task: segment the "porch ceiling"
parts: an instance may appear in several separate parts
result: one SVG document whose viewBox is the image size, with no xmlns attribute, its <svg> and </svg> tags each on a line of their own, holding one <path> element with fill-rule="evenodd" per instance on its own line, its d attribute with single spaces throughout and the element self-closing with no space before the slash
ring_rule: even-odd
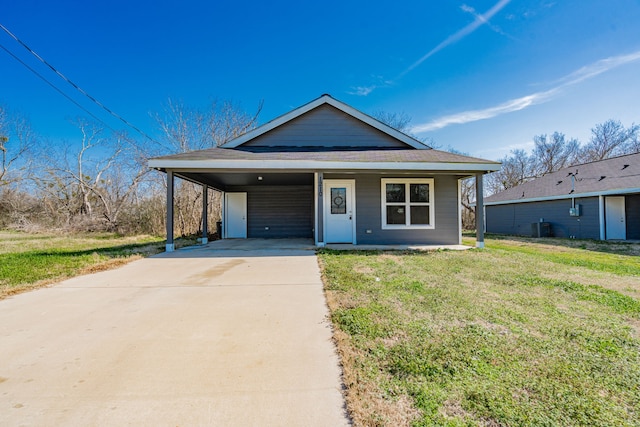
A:
<svg viewBox="0 0 640 427">
<path fill-rule="evenodd" d="M 314 173 L 276 173 L 262 172 L 258 173 L 254 172 L 180 172 L 176 171 L 177 175 L 192 181 L 210 186 L 224 191 L 227 187 L 234 186 L 259 185 L 265 186 L 274 185 L 313 185 Z M 261 181 L 258 177 L 262 177 Z"/>
</svg>

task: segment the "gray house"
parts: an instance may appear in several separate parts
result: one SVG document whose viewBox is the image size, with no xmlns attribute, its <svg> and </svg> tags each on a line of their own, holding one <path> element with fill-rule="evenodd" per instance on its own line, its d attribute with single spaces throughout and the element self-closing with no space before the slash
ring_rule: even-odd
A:
<svg viewBox="0 0 640 427">
<path fill-rule="evenodd" d="M 640 239 L 640 153 L 569 167 L 496 194 L 485 199 L 486 231 L 493 233 L 534 236 L 552 235 L 558 237 L 586 239 L 636 240 Z"/>
<path fill-rule="evenodd" d="M 373 244 L 429 244 L 438 245 L 459 244 L 461 240 L 460 180 L 475 175 L 481 188 L 483 174 L 500 169 L 500 163 L 435 150 L 414 139 L 327 95 L 319 98 L 269 122 L 219 147 L 150 159 L 149 166 L 167 173 L 167 250 L 173 250 L 173 206 L 174 176 L 203 185 L 203 189 L 213 188 L 223 193 L 222 238 L 310 238 L 320 247 L 328 243 Z M 480 232 L 477 245 L 482 247 L 483 239 Z M 207 229 L 206 218 L 204 214 L 203 231 Z"/>
</svg>

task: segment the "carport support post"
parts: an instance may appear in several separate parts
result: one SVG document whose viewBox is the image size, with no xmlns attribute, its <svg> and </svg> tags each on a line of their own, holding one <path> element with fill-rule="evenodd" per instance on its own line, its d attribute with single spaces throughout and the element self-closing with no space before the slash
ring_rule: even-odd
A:
<svg viewBox="0 0 640 427">
<path fill-rule="evenodd" d="M 201 244 L 208 244 L 208 187 L 205 183 L 203 186 L 202 205 L 202 235 Z"/>
<path fill-rule="evenodd" d="M 166 244 L 166 252 L 171 252 L 175 250 L 174 243 L 174 237 L 173 233 L 174 221 L 174 176 L 173 171 L 167 169 L 167 189 L 166 210 L 167 214 L 166 221 L 166 233 L 167 237 Z"/>
<path fill-rule="evenodd" d="M 325 247 L 324 236 L 324 223 L 323 186 L 323 172 L 316 172 L 315 175 L 314 184 L 315 188 L 316 198 L 315 206 L 316 210 L 315 214 L 316 218 L 315 228 L 316 238 L 316 245 L 319 247 Z"/>
<path fill-rule="evenodd" d="M 484 248 L 484 211 L 483 188 L 483 173 L 476 173 L 476 210 L 475 214 L 476 222 L 476 248 Z"/>
</svg>

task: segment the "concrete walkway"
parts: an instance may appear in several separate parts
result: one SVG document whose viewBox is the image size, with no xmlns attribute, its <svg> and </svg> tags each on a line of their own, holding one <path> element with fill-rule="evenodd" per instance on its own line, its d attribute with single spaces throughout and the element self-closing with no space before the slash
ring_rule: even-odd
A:
<svg viewBox="0 0 640 427">
<path fill-rule="evenodd" d="M 0 301 L 0 426 L 121 426 L 335 426 L 348 425 L 341 388 L 339 363 L 332 341 L 318 265 L 313 251 L 300 249 L 222 250 L 207 245 L 137 261 L 115 270 L 75 278 L 50 288 L 25 293 Z"/>
</svg>

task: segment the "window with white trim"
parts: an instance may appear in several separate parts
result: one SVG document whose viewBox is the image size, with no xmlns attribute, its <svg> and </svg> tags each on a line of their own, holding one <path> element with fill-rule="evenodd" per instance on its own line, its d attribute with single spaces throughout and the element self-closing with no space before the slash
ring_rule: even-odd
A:
<svg viewBox="0 0 640 427">
<path fill-rule="evenodd" d="M 382 195 L 382 229 L 430 229 L 434 228 L 434 205 L 433 201 L 434 179 L 430 178 L 416 179 L 406 178 L 381 179 Z"/>
</svg>

